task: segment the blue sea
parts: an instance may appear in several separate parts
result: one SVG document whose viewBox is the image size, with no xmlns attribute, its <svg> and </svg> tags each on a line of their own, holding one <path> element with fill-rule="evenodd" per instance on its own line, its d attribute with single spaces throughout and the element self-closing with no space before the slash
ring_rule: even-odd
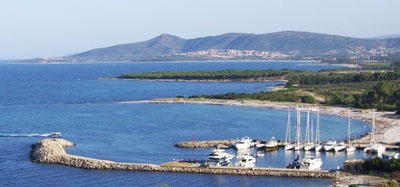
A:
<svg viewBox="0 0 400 187">
<path fill-rule="evenodd" d="M 145 172 L 84 170 L 58 165 L 31 163 L 29 157 L 31 145 L 43 139 L 52 131 L 60 131 L 65 139 L 76 143 L 76 147 L 67 148 L 67 153 L 96 158 L 125 162 L 161 164 L 176 159 L 206 159 L 212 149 L 188 149 L 173 147 L 181 141 L 221 139 L 239 139 L 245 135 L 255 139 L 269 139 L 273 136 L 280 140 L 284 140 L 287 120 L 287 111 L 276 109 L 194 104 L 161 104 L 135 103 L 127 104 L 122 101 L 140 101 L 158 98 L 211 94 L 269 91 L 273 87 L 281 83 L 275 82 L 252 83 L 158 82 L 115 80 L 101 80 L 102 77 L 114 77 L 126 73 L 140 72 L 185 70 L 183 71 L 234 69 L 304 69 L 314 71 L 338 67 L 312 62 L 277 61 L 182 62 L 95 63 L 66 64 L 12 64 L 2 61 L 0 68 L 0 186 L 160 186 L 165 184 L 171 186 L 327 186 L 334 181 L 327 179 L 291 178 L 192 174 Z M 326 140 L 331 138 L 342 140 L 347 139 L 347 119 L 332 115 L 321 115 L 321 139 Z M 282 150 L 267 152 L 264 158 L 258 158 L 256 165 L 260 167 L 284 167 L 295 158 L 297 153 Z M 308 153 L 323 159 L 323 169 L 335 169 L 342 166 L 344 160 L 367 157 L 361 151 L 351 155 L 344 153 Z M 352 119 L 352 136 L 356 137 L 370 131 L 370 125 L 364 122 Z M 295 112 L 292 112 L 292 134 L 294 134 Z M 302 118 L 305 125 L 306 114 L 304 112 Z M 235 153 L 234 149 L 226 152 Z"/>
</svg>

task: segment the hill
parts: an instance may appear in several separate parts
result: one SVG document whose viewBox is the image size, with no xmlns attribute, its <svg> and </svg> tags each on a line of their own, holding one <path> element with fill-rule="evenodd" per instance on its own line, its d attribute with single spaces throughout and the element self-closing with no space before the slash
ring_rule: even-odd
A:
<svg viewBox="0 0 400 187">
<path fill-rule="evenodd" d="M 190 39 L 185 39 L 175 36 L 167 34 L 163 34 L 150 40 L 142 42 L 125 44 L 102 48 L 95 49 L 67 57 L 56 58 L 59 60 L 78 61 L 131 61 L 154 60 L 198 60 L 221 59 L 308 59 L 335 58 L 339 57 L 368 59 L 395 54 L 400 54 L 400 38 L 372 39 L 363 39 L 323 34 L 305 32 L 285 31 L 280 32 L 265 34 L 230 33 L 221 35 Z"/>
</svg>

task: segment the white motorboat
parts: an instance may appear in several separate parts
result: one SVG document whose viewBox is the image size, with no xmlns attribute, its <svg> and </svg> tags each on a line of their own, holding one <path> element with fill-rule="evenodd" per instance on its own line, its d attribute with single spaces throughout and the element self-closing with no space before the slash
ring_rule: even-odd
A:
<svg viewBox="0 0 400 187">
<path fill-rule="evenodd" d="M 50 135 L 51 138 L 60 138 L 61 136 L 61 132 L 51 132 Z"/>
<path fill-rule="evenodd" d="M 252 156 L 249 154 L 245 154 L 237 156 L 238 164 L 239 168 L 240 167 L 252 168 L 255 167 L 256 158 Z"/>
<path fill-rule="evenodd" d="M 266 151 L 269 151 L 278 149 L 278 141 L 274 138 L 276 137 L 272 137 L 271 140 L 267 141 L 267 144 L 266 142 L 265 147 Z"/>
<path fill-rule="evenodd" d="M 384 153 L 386 149 L 382 144 L 373 142 L 371 143 L 370 144 L 370 145 L 365 148 L 364 147 L 364 152 L 367 153 L 376 154 L 380 154 Z"/>
<path fill-rule="evenodd" d="M 333 148 L 335 152 L 337 152 L 344 151 L 346 147 L 346 144 L 344 142 L 340 142 L 336 144 L 335 144 Z"/>
<path fill-rule="evenodd" d="M 266 141 L 264 140 L 262 141 L 261 141 L 255 145 L 257 149 L 261 149 L 265 147 Z"/>
<path fill-rule="evenodd" d="M 371 132 L 371 136 L 370 145 L 365 148 L 364 147 L 364 152 L 366 153 L 379 154 L 377 155 L 384 153 L 386 149 L 382 144 L 378 143 L 376 143 L 374 138 L 375 120 L 375 110 L 373 110 L 373 120 Z"/>
<path fill-rule="evenodd" d="M 335 144 L 336 146 L 337 141 L 335 140 L 329 140 L 324 144 L 323 149 L 326 151 L 333 151 L 334 149 Z"/>
<path fill-rule="evenodd" d="M 252 140 L 248 137 L 246 136 L 244 137 L 239 141 L 235 144 L 235 148 L 239 150 L 242 149 L 247 149 L 251 147 L 251 142 Z"/>
<path fill-rule="evenodd" d="M 233 157 L 235 156 L 232 154 L 226 153 L 224 150 L 220 149 L 216 148 L 218 149 L 214 149 L 209 155 L 209 162 L 213 162 L 218 166 L 225 166 L 230 164 Z"/>
<path fill-rule="evenodd" d="M 301 164 L 300 169 L 315 170 L 320 170 L 322 165 L 322 160 L 319 158 L 315 158 L 312 156 L 307 156 L 307 157 L 301 160 Z"/>
<path fill-rule="evenodd" d="M 346 152 L 350 153 L 348 152 L 354 152 L 356 149 L 356 147 L 352 145 L 348 145 L 346 148 Z"/>
</svg>

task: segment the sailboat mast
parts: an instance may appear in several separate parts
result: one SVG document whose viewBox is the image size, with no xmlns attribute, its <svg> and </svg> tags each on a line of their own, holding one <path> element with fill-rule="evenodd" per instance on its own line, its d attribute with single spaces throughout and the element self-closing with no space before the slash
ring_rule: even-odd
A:
<svg viewBox="0 0 400 187">
<path fill-rule="evenodd" d="M 290 107 L 288 110 L 287 123 L 286 132 L 286 136 L 285 138 L 286 142 L 291 142 L 291 131 L 290 127 L 291 129 L 290 125 L 291 127 L 290 122 Z"/>
<path fill-rule="evenodd" d="M 300 108 L 297 108 L 297 128 L 296 137 L 296 141 L 297 145 L 300 145 L 301 143 L 301 129 L 300 125 L 301 119 L 301 113 Z"/>
<path fill-rule="evenodd" d="M 316 133 L 315 140 L 317 144 L 319 143 L 320 139 L 320 122 L 319 115 L 320 117 L 319 112 L 319 107 L 317 110 L 317 116 L 316 129 Z"/>
<path fill-rule="evenodd" d="M 306 126 L 305 139 L 306 143 L 310 143 L 310 110 L 308 110 L 307 115 Z"/>
<path fill-rule="evenodd" d="M 348 142 L 350 145 L 351 133 L 351 128 L 350 123 L 351 121 L 350 116 L 351 116 L 350 112 L 351 112 L 349 107 L 348 112 Z"/>
</svg>

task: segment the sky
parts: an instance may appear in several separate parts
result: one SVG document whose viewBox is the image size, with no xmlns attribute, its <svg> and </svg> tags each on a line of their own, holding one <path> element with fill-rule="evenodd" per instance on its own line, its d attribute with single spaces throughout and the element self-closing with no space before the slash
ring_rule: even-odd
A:
<svg viewBox="0 0 400 187">
<path fill-rule="evenodd" d="M 396 34 L 400 34 L 400 0 L 394 0 L 139 0 L 17 0 L 0 0 L 0 59 L 24 59 L 28 58 L 66 56 L 86 51 L 92 49 L 121 44 L 145 41 L 165 33 L 174 35 L 187 39 L 218 35 L 226 33 L 246 33 L 261 34 L 285 31 L 302 31 L 360 38 L 369 38 Z"/>
</svg>

